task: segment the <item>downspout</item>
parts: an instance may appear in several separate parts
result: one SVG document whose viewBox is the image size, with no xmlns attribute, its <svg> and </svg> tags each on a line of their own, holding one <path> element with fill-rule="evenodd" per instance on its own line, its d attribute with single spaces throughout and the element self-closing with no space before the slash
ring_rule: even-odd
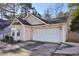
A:
<svg viewBox="0 0 79 59">
<path fill-rule="evenodd" d="M 32 42 L 33 38 L 33 27 L 31 25 L 31 37 L 30 39 Z"/>
</svg>

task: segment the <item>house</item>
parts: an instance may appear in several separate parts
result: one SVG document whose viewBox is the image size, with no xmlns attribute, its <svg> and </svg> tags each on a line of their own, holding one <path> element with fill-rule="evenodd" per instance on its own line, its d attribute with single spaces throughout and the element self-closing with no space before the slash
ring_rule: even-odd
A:
<svg viewBox="0 0 79 59">
<path fill-rule="evenodd" d="M 10 28 L 9 27 L 10 23 L 8 21 L 1 19 L 0 20 L 0 40 L 4 38 L 4 36 L 9 34 L 10 32 Z"/>
<path fill-rule="evenodd" d="M 11 28 L 11 34 L 16 41 L 19 40 L 27 41 L 28 40 L 42 41 L 45 42 L 65 42 L 66 41 L 67 29 L 67 17 L 64 17 L 54 18 L 51 20 L 45 20 L 39 17 L 33 15 L 29 13 L 28 13 L 26 17 L 22 19 L 18 18 L 13 19 L 13 21 L 10 26 Z"/>
</svg>

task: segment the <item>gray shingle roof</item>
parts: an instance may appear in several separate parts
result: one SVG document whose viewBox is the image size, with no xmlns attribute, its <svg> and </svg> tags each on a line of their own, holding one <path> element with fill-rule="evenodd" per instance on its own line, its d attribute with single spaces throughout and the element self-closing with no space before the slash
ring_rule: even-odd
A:
<svg viewBox="0 0 79 59">
<path fill-rule="evenodd" d="M 50 20 L 51 19 L 47 20 L 44 19 L 40 17 L 35 16 L 38 18 L 48 24 L 54 24 L 59 23 L 63 23 L 67 22 L 67 16 L 55 18 L 53 18 Z M 28 25 L 33 26 L 25 20 L 21 18 L 17 18 L 19 21 L 25 25 Z"/>
<path fill-rule="evenodd" d="M 59 23 L 63 23 L 67 22 L 67 16 L 62 17 L 54 18 L 53 18 L 50 20 L 51 19 L 47 20 L 46 20 L 42 18 L 38 17 L 39 19 L 47 23 L 48 24 L 54 24 Z M 37 17 L 37 16 L 36 15 L 36 17 Z"/>
<path fill-rule="evenodd" d="M 10 25 L 11 24 L 7 21 L 2 19 L 0 19 L 0 29 L 2 30 Z"/>
<path fill-rule="evenodd" d="M 27 22 L 27 21 L 20 18 L 16 18 L 23 24 L 26 25 L 31 25 L 31 24 Z"/>
</svg>

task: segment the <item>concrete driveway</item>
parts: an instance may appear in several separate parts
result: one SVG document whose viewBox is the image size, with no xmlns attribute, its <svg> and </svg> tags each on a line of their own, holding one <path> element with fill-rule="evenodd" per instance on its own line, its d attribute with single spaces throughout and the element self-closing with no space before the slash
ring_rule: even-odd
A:
<svg viewBox="0 0 79 59">
<path fill-rule="evenodd" d="M 37 56 L 35 55 L 40 56 L 51 56 L 51 54 L 55 52 L 59 46 L 59 44 L 52 43 L 54 44 L 50 43 L 46 43 L 44 44 L 31 49 L 32 53 L 31 55 L 33 56 Z"/>
<path fill-rule="evenodd" d="M 29 42 L 25 42 L 17 44 L 15 45 L 19 45 L 21 49 L 15 52 L 13 52 L 1 53 L 0 55 L 13 56 L 78 56 L 79 54 L 79 43 L 72 43 L 68 42 L 64 43 L 51 43 L 43 42 L 31 41 L 27 41 Z"/>
<path fill-rule="evenodd" d="M 63 55 L 67 56 L 71 55 L 69 56 L 75 55 L 79 55 L 79 45 L 78 47 L 79 43 L 69 43 L 71 42 L 63 43 L 54 43 L 40 42 L 30 42 L 32 41 L 28 42 L 25 44 L 20 46 L 23 48 L 27 50 L 31 51 L 30 57 L 31 56 L 55 56 L 55 55 L 59 56 Z"/>
<path fill-rule="evenodd" d="M 53 43 L 43 42 L 33 41 L 29 41 L 24 43 L 18 44 L 21 48 L 28 50 L 32 52 L 30 55 L 33 56 L 49 56 L 56 51 L 56 50 L 60 45 L 61 44 Z"/>
</svg>

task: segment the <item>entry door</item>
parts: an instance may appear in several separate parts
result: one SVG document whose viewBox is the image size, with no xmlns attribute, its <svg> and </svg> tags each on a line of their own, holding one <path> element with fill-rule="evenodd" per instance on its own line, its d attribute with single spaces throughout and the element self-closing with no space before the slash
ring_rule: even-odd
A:
<svg viewBox="0 0 79 59">
<path fill-rule="evenodd" d="M 14 39 L 15 41 L 20 40 L 21 40 L 20 33 L 20 31 L 15 28 L 12 28 L 12 35 L 11 35 Z"/>
<path fill-rule="evenodd" d="M 14 39 L 15 41 L 16 35 L 15 29 L 16 30 L 15 28 L 11 28 L 11 35 Z"/>
<path fill-rule="evenodd" d="M 33 40 L 39 41 L 50 42 L 61 42 L 62 41 L 61 36 L 61 32 L 62 32 L 59 28 L 56 28 L 52 29 L 37 29 L 33 31 Z"/>
</svg>

